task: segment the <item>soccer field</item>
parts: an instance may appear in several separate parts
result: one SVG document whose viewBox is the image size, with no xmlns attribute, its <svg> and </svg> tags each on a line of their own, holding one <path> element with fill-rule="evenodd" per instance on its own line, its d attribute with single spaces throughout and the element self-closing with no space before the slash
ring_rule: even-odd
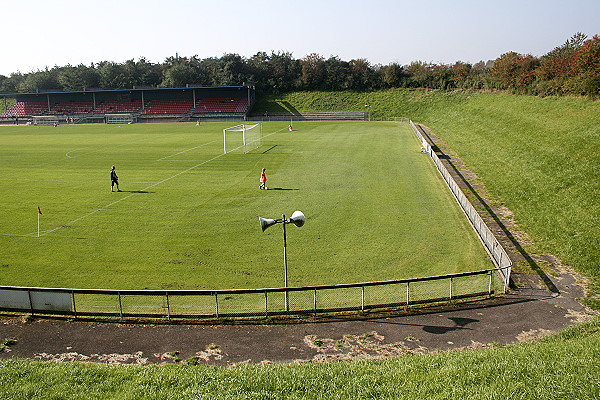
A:
<svg viewBox="0 0 600 400">
<path fill-rule="evenodd" d="M 417 277 L 491 268 L 492 264 L 468 222 L 407 124 L 388 122 L 297 122 L 290 133 L 285 123 L 263 123 L 264 145 L 249 154 L 223 154 L 223 130 L 233 123 L 175 124 L 85 125 L 50 127 L 0 127 L 0 151 L 2 207 L 0 211 L 0 285 L 130 289 L 209 289 L 283 287 L 283 237 L 281 224 L 261 232 L 258 217 L 279 218 L 300 209 L 308 219 L 302 228 L 287 225 L 289 286 L 328 284 Z M 110 166 L 116 165 L 122 191 L 110 193 Z M 266 169 L 269 190 L 258 190 L 261 167 Z M 40 217 L 40 237 L 37 237 L 38 205 L 43 213 Z"/>
</svg>

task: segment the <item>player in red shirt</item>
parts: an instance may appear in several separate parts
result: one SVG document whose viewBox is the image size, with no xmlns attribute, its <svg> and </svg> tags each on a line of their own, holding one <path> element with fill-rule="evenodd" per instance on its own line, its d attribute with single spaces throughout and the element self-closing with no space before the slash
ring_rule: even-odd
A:
<svg viewBox="0 0 600 400">
<path fill-rule="evenodd" d="M 265 173 L 266 169 L 264 168 L 262 168 L 260 179 L 260 184 L 259 189 L 264 189 L 268 190 L 268 188 L 266 185 L 267 178 Z"/>
</svg>

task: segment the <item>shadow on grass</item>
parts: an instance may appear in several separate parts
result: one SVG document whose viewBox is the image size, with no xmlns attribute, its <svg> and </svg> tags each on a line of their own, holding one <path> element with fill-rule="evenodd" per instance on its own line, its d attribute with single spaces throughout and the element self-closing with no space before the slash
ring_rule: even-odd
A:
<svg viewBox="0 0 600 400">
<path fill-rule="evenodd" d="M 275 145 L 271 146 L 263 151 L 262 154 L 264 154 L 276 148 L 277 146 L 278 145 Z"/>
</svg>

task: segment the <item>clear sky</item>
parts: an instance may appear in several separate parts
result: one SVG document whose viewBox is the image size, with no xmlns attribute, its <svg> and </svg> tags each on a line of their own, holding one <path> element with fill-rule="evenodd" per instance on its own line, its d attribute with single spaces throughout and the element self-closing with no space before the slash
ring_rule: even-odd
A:
<svg viewBox="0 0 600 400">
<path fill-rule="evenodd" d="M 25 73 L 55 66 L 88 64 L 101 61 L 121 62 L 142 57 L 156 64 L 177 53 L 181 56 L 219 57 L 226 53 L 236 53 L 248 58 L 258 52 L 285 51 L 299 59 L 311 53 L 317 53 L 327 58 L 333 55 L 347 61 L 358 58 L 366 58 L 373 64 L 388 64 L 394 62 L 404 65 L 416 61 L 450 64 L 456 61 L 472 62 L 494 59 L 509 51 L 540 56 L 562 44 L 575 33 L 582 32 L 590 37 L 600 33 L 600 0 L 327 0 L 98 0 L 29 0 L 25 2 L 2 0 L 0 4 L 3 49 L 0 53 L 0 74 L 7 76 L 16 71 Z"/>
</svg>

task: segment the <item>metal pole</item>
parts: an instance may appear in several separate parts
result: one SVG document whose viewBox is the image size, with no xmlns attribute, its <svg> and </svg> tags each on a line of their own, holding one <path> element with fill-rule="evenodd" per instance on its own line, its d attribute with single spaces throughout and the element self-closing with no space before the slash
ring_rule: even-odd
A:
<svg viewBox="0 0 600 400">
<path fill-rule="evenodd" d="M 288 286 L 288 272 L 287 255 L 287 251 L 286 228 L 286 217 L 284 213 L 282 216 L 284 247 L 284 287 L 287 288 Z M 285 297 L 285 310 L 289 312 L 289 303 L 288 292 L 287 289 L 284 293 Z"/>
<path fill-rule="evenodd" d="M 269 292 L 265 291 L 265 317 L 268 318 L 268 293 Z"/>
<path fill-rule="evenodd" d="M 77 314 L 75 299 L 74 291 L 71 292 L 72 306 L 74 316 L 78 315 Z"/>
<path fill-rule="evenodd" d="M 364 311 L 365 303 L 365 288 L 363 285 L 361 288 L 361 311 L 365 312 Z"/>
<path fill-rule="evenodd" d="M 215 292 L 215 308 L 216 318 L 219 318 L 219 307 L 218 298 L 218 294 L 219 293 Z"/>
<path fill-rule="evenodd" d="M 121 295 L 119 291 L 118 294 L 119 306 L 120 314 L 120 318 L 123 318 L 123 313 L 122 304 Z"/>
<path fill-rule="evenodd" d="M 29 290 L 27 291 L 28 295 L 28 299 L 29 299 L 31 315 L 35 314 L 34 313 L 34 309 L 32 300 L 31 291 Z"/>
<path fill-rule="evenodd" d="M 170 319 L 170 306 L 168 292 L 166 292 L 165 295 L 167 310 L 167 317 L 169 321 Z"/>
</svg>

